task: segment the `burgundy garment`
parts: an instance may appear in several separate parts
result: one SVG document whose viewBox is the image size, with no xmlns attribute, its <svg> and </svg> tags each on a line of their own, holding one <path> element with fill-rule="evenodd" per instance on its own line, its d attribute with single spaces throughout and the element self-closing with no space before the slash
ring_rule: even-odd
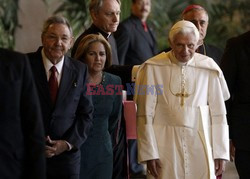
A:
<svg viewBox="0 0 250 179">
<path fill-rule="evenodd" d="M 54 104 L 55 104 L 58 90 L 58 83 L 56 75 L 57 71 L 56 67 L 54 66 L 53 65 L 50 69 L 51 73 L 49 80 L 49 87 L 50 91 L 51 99 L 53 103 Z"/>
</svg>

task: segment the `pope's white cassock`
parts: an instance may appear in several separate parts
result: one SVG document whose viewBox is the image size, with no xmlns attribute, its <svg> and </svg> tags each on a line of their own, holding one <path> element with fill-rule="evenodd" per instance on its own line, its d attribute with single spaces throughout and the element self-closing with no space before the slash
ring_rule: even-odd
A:
<svg viewBox="0 0 250 179">
<path fill-rule="evenodd" d="M 228 127 L 226 117 L 226 111 L 224 101 L 228 99 L 230 95 L 223 75 L 220 69 L 212 59 L 206 56 L 197 53 L 185 64 L 180 64 L 171 52 L 166 53 L 164 52 L 148 60 L 139 68 L 136 81 L 137 93 L 134 99 L 137 104 L 137 123 L 138 145 L 138 159 L 140 163 L 154 159 L 159 159 L 162 164 L 162 171 L 160 179 L 215 179 L 214 160 L 217 158 L 229 160 L 229 144 Z M 147 178 L 153 177 L 148 174 Z M 153 92 L 152 87 L 156 87 Z"/>
</svg>

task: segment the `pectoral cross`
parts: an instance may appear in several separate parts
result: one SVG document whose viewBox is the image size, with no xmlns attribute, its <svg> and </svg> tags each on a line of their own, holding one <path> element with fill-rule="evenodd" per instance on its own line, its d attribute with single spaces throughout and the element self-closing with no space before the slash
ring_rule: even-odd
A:
<svg viewBox="0 0 250 179">
<path fill-rule="evenodd" d="M 176 93 L 175 96 L 182 98 L 179 100 L 181 100 L 181 104 L 179 105 L 184 106 L 185 100 L 184 102 L 185 98 L 189 97 L 189 94 L 184 91 L 186 90 L 182 89 L 180 93 Z"/>
</svg>

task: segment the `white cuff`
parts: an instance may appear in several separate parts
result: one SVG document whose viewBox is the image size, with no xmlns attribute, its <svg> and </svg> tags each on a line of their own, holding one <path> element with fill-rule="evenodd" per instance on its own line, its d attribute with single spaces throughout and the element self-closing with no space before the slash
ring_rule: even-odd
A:
<svg viewBox="0 0 250 179">
<path fill-rule="evenodd" d="M 66 151 L 70 151 L 73 147 L 74 146 L 69 143 L 70 142 L 65 141 L 68 146 L 68 150 Z"/>
</svg>

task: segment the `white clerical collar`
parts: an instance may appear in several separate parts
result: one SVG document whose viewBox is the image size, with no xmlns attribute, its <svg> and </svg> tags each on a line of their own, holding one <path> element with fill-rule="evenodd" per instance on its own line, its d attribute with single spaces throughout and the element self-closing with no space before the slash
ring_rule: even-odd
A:
<svg viewBox="0 0 250 179">
<path fill-rule="evenodd" d="M 111 33 L 108 33 L 107 38 L 108 39 L 111 35 Z"/>
</svg>

